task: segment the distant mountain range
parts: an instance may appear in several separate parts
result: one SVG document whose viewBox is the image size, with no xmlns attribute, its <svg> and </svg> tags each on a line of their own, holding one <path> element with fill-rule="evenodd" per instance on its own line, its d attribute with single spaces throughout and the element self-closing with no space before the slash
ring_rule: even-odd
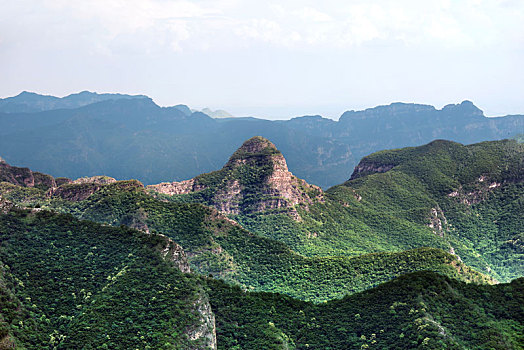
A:
<svg viewBox="0 0 524 350">
<path fill-rule="evenodd" d="M 114 94 L 108 93 L 99 94 L 87 91 L 83 91 L 79 93 L 69 95 L 61 98 L 47 95 L 42 95 L 31 92 L 23 91 L 17 96 L 0 99 L 0 111 L 7 113 L 28 113 L 59 109 L 71 109 L 81 107 L 89 104 L 114 99 L 134 99 L 147 98 L 147 96 L 141 95 Z"/>
<path fill-rule="evenodd" d="M 306 116 L 284 121 L 275 121 L 253 118 L 229 118 L 215 119 L 202 112 L 192 112 L 188 106 L 159 107 L 150 98 L 141 95 L 99 94 L 84 92 L 60 98 L 24 92 L 17 96 L 0 100 L 0 154 L 10 164 L 27 166 L 55 176 L 77 177 L 104 174 L 120 179 L 135 178 L 147 184 L 184 180 L 222 167 L 230 156 L 246 139 L 258 135 L 271 139 L 286 158 L 291 172 L 308 182 L 325 188 L 342 182 L 348 179 L 359 159 L 378 150 L 421 145 L 436 139 L 447 139 L 467 144 L 481 141 L 508 138 L 524 133 L 524 115 L 516 115 L 494 118 L 488 118 L 468 100 L 456 105 L 449 105 L 439 110 L 427 105 L 396 103 L 364 110 L 346 112 L 336 121 L 318 116 Z"/>
</svg>

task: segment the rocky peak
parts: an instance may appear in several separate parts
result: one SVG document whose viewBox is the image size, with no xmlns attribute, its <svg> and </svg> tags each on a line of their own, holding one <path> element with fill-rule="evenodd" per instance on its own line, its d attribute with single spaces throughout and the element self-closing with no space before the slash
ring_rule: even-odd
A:
<svg viewBox="0 0 524 350">
<path fill-rule="evenodd" d="M 442 112 L 448 113 L 453 115 L 464 116 L 484 116 L 483 111 L 474 105 L 471 101 L 466 100 L 458 104 L 451 104 L 447 105 L 442 108 Z"/>
<path fill-rule="evenodd" d="M 267 156 L 275 154 L 281 154 L 273 143 L 266 139 L 260 136 L 256 136 L 251 138 L 244 142 L 240 148 L 235 151 L 231 157 L 229 162 L 239 159 L 248 159 L 252 157 Z"/>
<path fill-rule="evenodd" d="M 290 213 L 295 218 L 299 219 L 295 206 L 302 205 L 307 208 L 309 204 L 316 200 L 322 200 L 322 191 L 319 187 L 309 184 L 305 181 L 294 176 L 288 169 L 285 158 L 272 142 L 260 136 L 256 136 L 244 142 L 242 146 L 234 153 L 226 164 L 221 170 L 198 176 L 193 179 L 180 182 L 164 183 L 148 187 L 154 191 L 170 195 L 190 195 L 196 200 L 212 206 L 225 214 L 244 214 L 275 209 Z"/>
</svg>

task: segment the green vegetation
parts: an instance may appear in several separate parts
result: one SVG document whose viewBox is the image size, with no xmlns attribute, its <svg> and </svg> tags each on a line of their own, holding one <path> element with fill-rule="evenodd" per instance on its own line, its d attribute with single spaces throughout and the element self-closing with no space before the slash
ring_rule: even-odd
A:
<svg viewBox="0 0 524 350">
<path fill-rule="evenodd" d="M 357 173 L 354 179 L 328 190 L 325 194 L 325 202 L 298 209 L 302 221 L 296 221 L 287 215 L 269 212 L 235 216 L 236 220 L 249 230 L 265 237 L 284 242 L 297 252 L 306 256 L 354 256 L 373 252 L 390 251 L 399 251 L 427 246 L 453 251 L 461 257 L 466 264 L 501 281 L 507 281 L 521 276 L 524 269 L 524 248 L 522 244 L 524 221 L 524 185 L 524 145 L 506 140 L 465 146 L 447 141 L 435 141 L 425 146 L 378 152 L 363 159 L 361 163 L 364 172 Z M 384 165 L 389 165 L 389 171 L 383 172 L 374 169 L 385 169 Z"/>
<path fill-rule="evenodd" d="M 165 234 L 183 247 L 190 255 L 190 263 L 194 271 L 206 275 L 211 274 L 252 290 L 278 292 L 306 300 L 323 301 L 370 288 L 401 274 L 426 269 L 472 281 L 488 280 L 469 268 L 460 267 L 458 272 L 453 266 L 466 266 L 444 251 L 455 251 L 466 264 L 503 282 L 521 276 L 523 270 L 522 227 L 522 189 L 521 180 L 522 145 L 510 141 L 492 142 L 469 146 L 443 141 L 437 141 L 423 147 L 380 152 L 363 159 L 363 164 L 391 164 L 396 166 L 385 173 L 370 173 L 333 188 L 324 194 L 324 200 L 296 208 L 302 221 L 295 221 L 287 214 L 276 211 L 233 216 L 248 232 L 211 209 L 197 203 L 166 202 L 166 197 L 152 198 L 138 181 L 122 181 L 111 184 L 66 184 L 61 186 L 53 197 L 45 196 L 43 191 L 3 184 L 3 197 L 19 204 L 46 208 L 72 214 L 79 218 L 116 226 L 123 225 Z M 225 177 L 219 172 L 232 171 L 227 165 L 222 171 L 200 176 L 210 183 L 219 174 L 221 179 L 234 179 L 237 173 Z M 449 197 L 455 191 L 459 194 L 455 197 Z M 502 185 L 490 188 L 493 183 Z"/>
<path fill-rule="evenodd" d="M 520 349 L 524 344 L 524 327 L 522 323 L 524 316 L 524 279 L 515 280 L 510 284 L 492 286 L 486 285 L 467 284 L 430 272 L 418 272 L 400 277 L 379 287 L 338 300 L 316 305 L 269 293 L 243 293 L 238 287 L 226 286 L 217 281 L 209 281 L 211 304 L 217 318 L 217 340 L 219 349 L 410 349 Z"/>
<path fill-rule="evenodd" d="M 445 141 L 436 141 L 421 147 L 379 152 L 364 159 L 363 162 L 397 164 L 395 168 L 385 173 L 377 173 L 352 180 L 329 191 L 336 192 L 341 187 L 350 187 L 361 195 L 363 204 L 380 208 L 382 213 L 406 218 L 413 222 L 429 221 L 431 211 L 435 210 L 442 229 L 437 231 L 455 250 L 465 263 L 502 281 L 507 281 L 522 276 L 524 251 L 521 238 L 523 234 L 524 220 L 522 213 L 524 209 L 524 145 L 508 140 L 496 142 L 486 142 L 467 146 Z M 409 197 L 401 193 L 410 193 Z"/>
<path fill-rule="evenodd" d="M 241 153 L 232 155 L 230 167 L 197 178 L 197 184 L 205 184 L 209 189 L 178 197 L 153 196 L 136 180 L 100 183 L 69 184 L 64 180 L 58 188 L 28 187 L 0 182 L 0 348 L 39 349 L 177 349 L 204 348 L 212 338 L 211 310 L 215 317 L 218 349 L 517 349 L 524 347 L 524 277 L 499 286 L 475 268 L 504 282 L 522 275 L 524 268 L 523 145 L 511 140 L 465 146 L 447 141 L 436 141 L 422 147 L 380 152 L 366 157 L 350 181 L 330 189 L 312 203 L 296 206 L 296 217 L 289 216 L 289 210 L 251 211 L 253 205 L 268 192 L 264 181 L 271 173 L 269 160 L 277 149 L 262 150 L 260 157 Z M 228 217 L 201 203 L 215 204 L 216 194 L 235 179 L 254 195 L 245 197 L 242 214 Z M 162 258 L 170 238 L 184 248 L 193 273 L 183 273 L 176 267 L 186 263 L 182 254 L 173 263 Z M 8 200 L 19 207 L 10 210 Z M 36 175 L 48 182 L 54 179 Z"/>
<path fill-rule="evenodd" d="M 318 302 L 342 297 L 348 293 L 360 291 L 377 285 L 401 274 L 421 270 L 433 270 L 467 281 L 490 281 L 461 263 L 453 256 L 439 249 L 424 248 L 394 253 L 384 253 L 350 257 L 305 257 L 296 253 L 283 243 L 255 235 L 228 220 L 212 209 L 199 204 L 163 202 L 149 196 L 137 181 L 125 181 L 103 186 L 96 192 L 85 200 L 74 202 L 58 199 L 42 199 L 37 206 L 70 213 L 79 218 L 117 226 L 123 225 L 165 234 L 183 247 L 190 256 L 189 261 L 193 270 L 204 275 L 211 274 L 252 290 L 278 292 L 299 298 Z M 6 199 L 21 198 L 21 194 L 13 191 L 6 194 Z M 66 187 L 72 191 L 76 185 L 81 192 L 86 184 L 70 185 Z"/>
<path fill-rule="evenodd" d="M 198 279 L 183 274 L 161 258 L 156 247 L 162 245 L 166 238 L 155 235 L 147 235 L 125 227 L 115 228 L 84 221 L 78 221 L 70 215 L 58 215 L 43 211 L 32 213 L 25 211 L 12 211 L 7 215 L 0 215 L 0 232 L 2 245 L 0 249 L 1 272 L 0 295 L 1 316 L 0 336 L 8 335 L 18 348 L 40 349 L 67 348 L 94 348 L 127 349 L 136 347 L 147 348 L 187 348 L 191 342 L 185 331 L 199 323 L 198 315 L 191 305 L 200 296 Z"/>
<path fill-rule="evenodd" d="M 183 349 L 203 347 L 203 339 L 192 341 L 188 339 L 189 332 L 202 323 L 199 312 L 193 304 L 208 299 L 215 317 L 218 349 L 336 349 L 359 348 L 416 349 L 520 349 L 524 344 L 524 299 L 524 279 L 515 280 L 511 284 L 491 285 L 466 284 L 433 272 L 420 272 L 404 275 L 372 289 L 321 304 L 309 303 L 278 294 L 247 292 L 218 280 L 182 273 L 160 257 L 158 252 L 166 240 L 160 236 L 148 235 L 123 227 L 115 228 L 77 220 L 70 215 L 59 215 L 44 211 L 34 212 L 15 210 L 0 216 L 2 276 L 0 287 L 0 341 L 6 348 L 48 349 L 95 348 L 126 349 Z M 438 251 L 434 251 L 427 259 L 437 260 Z M 379 260 L 378 256 L 369 256 L 373 260 Z M 394 264 L 403 263 L 397 259 Z"/>
</svg>

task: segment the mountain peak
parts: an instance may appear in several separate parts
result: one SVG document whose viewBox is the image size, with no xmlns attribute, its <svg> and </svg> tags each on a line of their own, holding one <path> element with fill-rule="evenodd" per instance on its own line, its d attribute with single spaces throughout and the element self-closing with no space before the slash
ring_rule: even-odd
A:
<svg viewBox="0 0 524 350">
<path fill-rule="evenodd" d="M 263 137 L 259 136 L 256 136 L 249 139 L 242 144 L 242 146 L 235 151 L 231 157 L 228 163 L 235 162 L 239 160 L 244 160 L 252 157 L 256 157 L 276 155 L 281 155 L 281 153 L 272 142 Z"/>
<path fill-rule="evenodd" d="M 441 111 L 454 114 L 480 116 L 484 116 L 483 111 L 481 110 L 470 101 L 469 100 L 465 100 L 458 104 L 449 104 L 443 107 Z"/>
<path fill-rule="evenodd" d="M 322 190 L 316 186 L 308 184 L 304 181 L 294 176 L 288 169 L 285 158 L 272 142 L 260 136 L 256 136 L 244 142 L 221 170 L 201 175 L 189 180 L 148 186 L 152 190 L 161 193 L 171 195 L 188 195 L 227 214 L 232 214 L 260 212 L 270 210 L 278 210 L 289 213 L 298 221 L 299 217 L 295 207 L 300 204 L 306 209 L 311 202 L 322 199 Z"/>
</svg>

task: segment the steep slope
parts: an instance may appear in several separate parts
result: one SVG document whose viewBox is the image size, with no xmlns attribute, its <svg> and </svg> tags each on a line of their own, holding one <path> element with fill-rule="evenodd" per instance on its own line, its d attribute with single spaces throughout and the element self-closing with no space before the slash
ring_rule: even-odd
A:
<svg viewBox="0 0 524 350">
<path fill-rule="evenodd" d="M 302 205 L 307 208 L 310 203 L 322 200 L 322 191 L 319 187 L 307 184 L 304 180 L 298 179 L 288 170 L 286 161 L 280 151 L 268 140 L 261 137 L 254 137 L 244 142 L 221 170 L 199 176 L 190 180 L 148 186 L 148 189 L 161 194 L 172 195 L 183 195 L 178 197 L 182 201 L 190 201 L 199 202 L 209 205 L 226 214 L 244 214 L 279 209 L 290 211 L 296 216 L 295 206 Z"/>
<path fill-rule="evenodd" d="M 213 314 L 203 311 L 210 309 L 206 292 L 198 279 L 182 274 L 189 271 L 185 254 L 180 247 L 164 236 L 146 234 L 123 227 L 115 228 L 77 220 L 69 215 L 59 215 L 44 211 L 26 211 L 14 209 L 0 216 L 0 263 L 1 267 L 0 292 L 0 326 L 3 336 L 7 334 L 9 342 L 19 348 L 36 349 L 71 348 L 108 348 L 115 349 L 172 347 L 176 345 L 182 348 L 216 348 Z"/>
<path fill-rule="evenodd" d="M 524 248 L 522 244 L 524 202 L 524 145 L 513 141 L 487 142 L 465 146 L 447 141 L 436 141 L 421 147 L 379 152 L 363 159 L 352 175 L 352 179 L 343 185 L 329 190 L 333 194 L 340 194 L 350 188 L 361 196 L 362 202 L 380 209 L 384 213 L 426 224 L 438 235 L 446 238 L 466 263 L 482 271 L 488 272 L 502 280 L 507 280 L 521 276 L 524 269 L 523 260 Z"/>
</svg>

